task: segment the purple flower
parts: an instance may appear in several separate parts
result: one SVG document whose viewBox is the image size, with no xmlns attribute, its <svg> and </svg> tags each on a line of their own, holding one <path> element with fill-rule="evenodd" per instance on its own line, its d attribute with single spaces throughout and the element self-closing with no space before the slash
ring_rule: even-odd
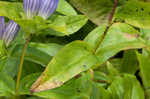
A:
<svg viewBox="0 0 150 99">
<path fill-rule="evenodd" d="M 24 0 L 24 10 L 27 18 L 31 18 L 37 14 L 39 10 L 41 2 L 41 0 Z"/>
<path fill-rule="evenodd" d="M 13 21 L 12 20 L 7 23 L 9 24 L 5 24 L 5 20 L 3 16 L 0 16 L 0 40 L 3 40 L 7 46 L 9 45 L 12 40 L 13 40 L 20 29 L 19 25 L 17 24 Z"/>
<path fill-rule="evenodd" d="M 27 18 L 32 18 L 37 15 L 43 17 L 45 19 L 46 19 L 52 14 L 55 12 L 58 5 L 59 0 L 24 0 L 24 7 L 25 13 Z"/>
<path fill-rule="evenodd" d="M 2 39 L 3 32 L 5 28 L 5 22 L 3 21 L 5 21 L 4 18 L 5 17 L 0 16 L 0 39 Z"/>
</svg>

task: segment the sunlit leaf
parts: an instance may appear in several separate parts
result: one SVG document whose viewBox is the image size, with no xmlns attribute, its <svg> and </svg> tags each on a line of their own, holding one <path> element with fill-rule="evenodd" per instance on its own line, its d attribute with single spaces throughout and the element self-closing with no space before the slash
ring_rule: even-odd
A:
<svg viewBox="0 0 150 99">
<path fill-rule="evenodd" d="M 44 90 L 52 89 L 60 86 L 67 81 L 78 74 L 86 70 L 87 70 L 97 62 L 97 59 L 95 55 L 93 55 L 92 50 L 88 45 L 88 44 L 82 41 L 77 41 L 73 42 L 64 47 L 51 61 L 48 65 L 46 69 L 36 82 L 33 85 L 30 91 L 37 92 Z"/>
</svg>

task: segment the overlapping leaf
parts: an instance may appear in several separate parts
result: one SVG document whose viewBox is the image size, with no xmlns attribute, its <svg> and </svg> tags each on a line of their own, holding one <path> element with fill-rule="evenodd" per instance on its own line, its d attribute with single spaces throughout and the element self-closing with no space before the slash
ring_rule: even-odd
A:
<svg viewBox="0 0 150 99">
<path fill-rule="evenodd" d="M 19 24 L 22 28 L 26 34 L 27 35 L 33 33 L 31 34 L 38 33 L 47 33 L 52 35 L 61 36 L 69 35 L 74 33 L 80 29 L 83 25 L 85 25 L 88 19 L 83 15 L 77 15 L 74 9 L 64 0 L 60 0 L 60 2 L 57 11 L 67 16 L 62 16 L 57 14 L 55 20 L 44 20 L 40 17 L 36 17 L 32 19 L 25 19 L 24 14 L 22 3 L 15 3 L 5 2 L 1 1 L 0 3 L 0 7 L 1 13 L 0 11 L 0 16 L 4 16 L 9 18 L 13 20 Z"/>
<path fill-rule="evenodd" d="M 1 72 L 0 73 L 0 96 L 10 96 L 14 95 L 15 84 L 14 80 L 5 74 Z"/>
<path fill-rule="evenodd" d="M 62 84 L 78 74 L 82 72 L 87 70 L 95 64 L 97 63 L 97 59 L 95 55 L 92 53 L 92 49 L 88 46 L 88 44 L 82 41 L 77 41 L 73 42 L 64 47 L 51 61 L 48 65 L 45 71 L 33 85 L 31 89 L 31 91 L 36 92 L 43 91 L 41 90 L 46 90 L 58 87 L 62 85 Z"/>
<path fill-rule="evenodd" d="M 123 20 L 127 23 L 137 27 L 144 28 L 150 28 L 150 8 L 149 3 L 145 2 L 135 1 L 131 1 L 133 2 L 129 2 L 122 6 L 118 8 L 117 12 L 116 13 L 115 17 Z"/>
<path fill-rule="evenodd" d="M 135 76 L 129 75 L 124 75 L 124 76 L 123 78 L 119 77 L 116 77 L 112 84 L 110 85 L 108 89 L 112 95 L 112 98 L 110 99 L 145 99 L 144 92 L 140 84 L 137 80 Z"/>
</svg>

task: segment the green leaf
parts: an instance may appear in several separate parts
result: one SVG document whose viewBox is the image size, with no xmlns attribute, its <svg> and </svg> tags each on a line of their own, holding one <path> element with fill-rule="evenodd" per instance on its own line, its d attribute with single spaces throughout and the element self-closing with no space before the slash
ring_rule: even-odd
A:
<svg viewBox="0 0 150 99">
<path fill-rule="evenodd" d="M 64 0 L 60 0 L 60 2 L 57 11 L 63 14 L 64 14 L 68 16 L 63 16 L 57 15 L 57 18 L 51 22 L 50 20 L 43 20 L 41 17 L 37 16 L 32 19 L 25 19 L 24 16 L 23 4 L 21 3 L 15 3 L 5 2 L 1 1 L 0 3 L 0 7 L 1 13 L 0 11 L 0 16 L 5 16 L 13 20 L 19 24 L 22 28 L 26 34 L 27 35 L 33 33 L 31 34 L 38 33 L 45 33 L 45 32 L 52 35 L 60 36 L 64 36 L 72 34 L 76 32 L 84 25 L 85 25 L 88 19 L 88 18 L 82 15 L 77 15 L 74 9 Z"/>
<path fill-rule="evenodd" d="M 144 41 L 143 43 L 143 39 L 142 41 L 141 38 L 136 35 L 138 35 L 138 31 L 134 29 L 134 28 L 129 25 L 122 23 L 116 23 L 114 24 L 109 28 L 107 33 L 104 39 L 98 47 L 97 46 L 96 54 L 99 59 L 99 64 L 101 64 L 111 57 L 113 56 L 122 50 L 126 50 L 130 49 L 141 48 L 145 46 Z M 100 38 L 100 40 L 99 43 L 101 40 Z"/>
<path fill-rule="evenodd" d="M 3 66 L 1 71 L 5 73 L 9 76 L 13 78 L 16 77 L 16 76 L 18 72 L 18 68 L 20 61 L 20 57 L 9 57 L 5 60 L 2 61 L 4 61 Z M 30 61 L 25 60 L 23 65 L 23 69 L 22 76 L 23 77 L 29 74 L 37 72 L 42 72 L 44 69 L 41 65 L 34 63 Z"/>
<path fill-rule="evenodd" d="M 34 73 L 30 74 L 24 77 L 21 81 L 20 89 L 19 92 L 20 90 L 20 95 L 29 94 L 30 94 L 30 89 L 31 85 L 35 82 L 33 81 L 37 81 L 36 80 L 40 75 L 42 73 Z"/>
<path fill-rule="evenodd" d="M 18 71 L 17 70 L 19 63 L 19 59 L 18 58 L 8 57 L 3 65 L 2 73 L 3 72 L 7 74 L 7 75 L 11 77 L 15 77 L 16 76 Z"/>
<path fill-rule="evenodd" d="M 28 37 L 29 34 L 33 34 L 38 33 L 42 30 L 48 27 L 47 24 L 51 23 L 50 22 L 46 20 L 45 20 L 39 16 L 35 16 L 33 19 L 19 18 L 14 19 L 15 22 L 20 25 L 23 30 L 26 34 Z"/>
<path fill-rule="evenodd" d="M 93 82 L 93 87 L 91 92 L 91 96 L 90 99 L 112 99 L 111 96 L 110 92 L 102 87 L 94 83 Z"/>
<path fill-rule="evenodd" d="M 107 88 L 108 84 L 111 82 L 111 78 L 103 72 L 98 71 L 94 71 L 94 79 L 95 83 L 96 83 L 100 86 L 106 88 Z"/>
<path fill-rule="evenodd" d="M 0 59 L 2 59 L 6 57 L 7 55 L 7 53 L 4 41 L 2 40 L 0 40 Z"/>
<path fill-rule="evenodd" d="M 149 54 L 141 54 L 137 53 L 137 56 L 139 61 L 140 71 L 140 75 L 141 75 L 144 86 L 146 89 L 150 87 L 149 83 L 150 85 L 150 78 L 149 73 L 150 67 Z"/>
<path fill-rule="evenodd" d="M 114 3 L 114 0 L 69 0 L 72 5 L 85 15 L 88 16 L 91 21 L 98 25 L 99 25 L 103 24 L 108 23 L 108 18 L 110 15 L 112 11 Z M 118 0 L 118 6 L 121 6 L 125 4 L 130 1 L 139 1 L 137 0 Z"/>
<path fill-rule="evenodd" d="M 94 29 L 91 33 L 90 32 L 84 40 L 85 41 L 94 49 L 95 49 L 99 46 L 99 42 L 102 38 L 105 31 L 107 27 L 106 25 L 101 25 L 103 26 L 100 26 L 95 29 Z"/>
<path fill-rule="evenodd" d="M 15 91 L 14 93 L 15 88 L 15 84 L 14 80 L 10 78 L 10 77 L 5 74 L 1 72 L 0 73 L 0 96 L 10 96 L 14 95 Z"/>
<path fill-rule="evenodd" d="M 36 97 L 29 97 L 27 98 L 25 99 L 44 99 L 46 98 Z"/>
<path fill-rule="evenodd" d="M 22 3 L 10 2 L 0 1 L 0 16 L 4 16 L 9 18 L 12 19 L 20 18 L 22 13 L 23 13 L 23 8 Z"/>
<path fill-rule="evenodd" d="M 119 71 L 121 70 L 122 60 L 121 58 L 113 58 L 108 61 Z"/>
<path fill-rule="evenodd" d="M 116 11 L 115 17 L 123 20 L 127 23 L 137 27 L 144 28 L 150 28 L 150 8 L 149 3 L 142 2 L 138 1 L 132 1 L 130 2 L 129 2 L 118 8 L 117 13 Z"/>
<path fill-rule="evenodd" d="M 63 36 L 72 34 L 78 31 L 81 27 L 85 25 L 88 20 L 88 18 L 86 16 L 82 15 L 71 15 L 69 16 L 57 16 L 51 24 L 49 24 L 49 28 L 48 28 L 43 31 L 47 34 L 49 34 L 59 36 Z"/>
<path fill-rule="evenodd" d="M 104 33 L 107 27 L 106 26 L 106 25 L 101 26 L 97 28 L 90 33 L 88 35 L 85 39 L 84 41 L 85 41 L 93 48 L 94 52 L 98 58 L 99 59 L 99 63 L 98 65 L 104 63 L 105 62 L 110 58 L 119 52 L 123 50 L 125 50 L 139 48 L 145 47 L 145 45 L 142 39 L 136 35 L 140 35 L 138 34 L 140 33 L 131 26 L 127 24 L 123 23 L 116 23 L 109 27 L 105 36 L 103 41 L 103 39 Z M 96 66 L 94 67 L 97 67 L 97 64 Z"/>
<path fill-rule="evenodd" d="M 45 98 L 52 99 L 50 98 L 54 99 L 52 98 L 59 99 L 81 99 L 79 98 L 84 99 L 89 99 L 87 98 L 83 98 L 86 97 L 90 97 L 90 94 L 92 86 L 91 79 L 89 75 L 89 74 L 82 73 L 81 75 L 82 76 L 78 78 L 74 78 L 67 82 L 63 85 L 61 87 L 50 90 L 45 91 L 41 92 L 35 93 L 33 95 Z M 21 86 L 22 86 L 22 90 L 21 94 L 24 95 L 22 94 L 27 94 L 31 95 L 30 94 L 29 90 L 31 85 L 34 81 L 37 78 L 38 74 L 33 74 L 29 75 L 24 78 L 23 78 Z"/>
<path fill-rule="evenodd" d="M 147 46 L 147 47 L 150 46 L 150 32 L 149 34 L 150 29 L 140 29 L 140 34 L 143 39 L 144 39 L 145 43 Z"/>
<path fill-rule="evenodd" d="M 112 10 L 113 2 L 110 0 L 69 0 L 76 8 L 87 16 L 88 16 L 90 20 L 91 20 L 95 23 L 99 25 L 107 22 L 108 21 L 107 19 L 110 14 L 111 10 Z"/>
<path fill-rule="evenodd" d="M 37 49 L 41 51 L 46 53 L 51 56 L 55 56 L 57 53 L 63 46 L 58 44 L 52 43 L 42 44 L 44 43 L 38 43 L 30 42 L 29 45 L 29 47 L 32 47 Z"/>
<path fill-rule="evenodd" d="M 3 58 L 5 59 L 0 59 L 0 73 L 2 71 L 7 60 L 7 58 Z"/>
<path fill-rule="evenodd" d="M 58 53 L 51 61 L 48 65 L 46 69 L 36 82 L 33 85 L 30 91 L 37 92 L 44 90 L 52 89 L 58 87 L 62 85 L 67 81 L 78 74 L 89 69 L 91 67 L 96 63 L 97 63 L 97 59 L 95 55 L 93 55 L 92 50 L 88 45 L 88 44 L 82 41 L 75 41 L 67 45 L 61 50 Z"/>
<path fill-rule="evenodd" d="M 123 78 L 121 77 L 116 77 L 112 83 L 109 87 L 108 89 L 112 95 L 112 98 L 110 99 L 145 99 L 144 92 L 140 84 L 137 80 L 135 76 L 131 75 L 129 75 L 125 74 Z"/>
<path fill-rule="evenodd" d="M 56 11 L 65 15 L 77 15 L 77 14 L 73 7 L 65 0 L 59 0 L 58 9 L 57 7 Z"/>
<path fill-rule="evenodd" d="M 107 70 L 110 77 L 113 77 L 119 75 L 119 71 L 109 62 L 107 62 Z"/>
<path fill-rule="evenodd" d="M 55 55 L 55 54 L 63 47 L 57 44 L 52 43 L 54 44 L 49 44 L 35 43 L 30 43 L 25 54 L 25 60 L 31 61 L 41 65 L 45 67 L 51 59 L 53 55 L 54 57 Z M 13 50 L 12 55 L 13 57 L 17 57 L 21 55 L 24 45 L 17 45 Z"/>
<path fill-rule="evenodd" d="M 138 68 L 138 62 L 136 54 L 137 53 L 133 50 L 128 50 L 130 51 L 125 51 L 124 55 L 121 61 L 120 72 L 123 73 L 128 73 L 135 74 Z"/>
<path fill-rule="evenodd" d="M 145 92 L 145 96 L 146 98 L 144 99 L 150 99 L 150 89 L 147 89 Z"/>
<path fill-rule="evenodd" d="M 23 29 L 26 34 L 31 34 L 29 33 L 36 34 L 34 33 L 40 34 L 38 33 L 47 34 L 58 36 L 64 36 L 72 34 L 78 31 L 81 27 L 85 25 L 88 20 L 88 18 L 86 16 L 82 15 L 74 15 L 66 16 L 56 15 L 56 17 L 51 20 L 43 20 L 41 17 L 37 16 L 32 19 L 16 19 L 15 22 L 17 22 Z"/>
</svg>

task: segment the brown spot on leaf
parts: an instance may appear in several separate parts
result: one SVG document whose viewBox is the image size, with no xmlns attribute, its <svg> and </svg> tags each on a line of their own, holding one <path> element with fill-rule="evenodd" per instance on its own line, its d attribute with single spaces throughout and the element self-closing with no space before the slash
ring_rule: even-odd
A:
<svg viewBox="0 0 150 99">
<path fill-rule="evenodd" d="M 47 81 L 44 83 L 40 85 L 38 85 L 34 87 L 34 85 L 32 86 L 30 91 L 33 92 L 31 93 L 38 92 L 48 90 L 58 87 L 64 84 L 62 83 L 64 82 L 58 81 L 54 80 L 56 81 Z"/>
<path fill-rule="evenodd" d="M 125 33 L 124 36 L 129 39 L 136 38 L 140 37 L 139 36 L 138 34 L 133 34 Z"/>
</svg>

